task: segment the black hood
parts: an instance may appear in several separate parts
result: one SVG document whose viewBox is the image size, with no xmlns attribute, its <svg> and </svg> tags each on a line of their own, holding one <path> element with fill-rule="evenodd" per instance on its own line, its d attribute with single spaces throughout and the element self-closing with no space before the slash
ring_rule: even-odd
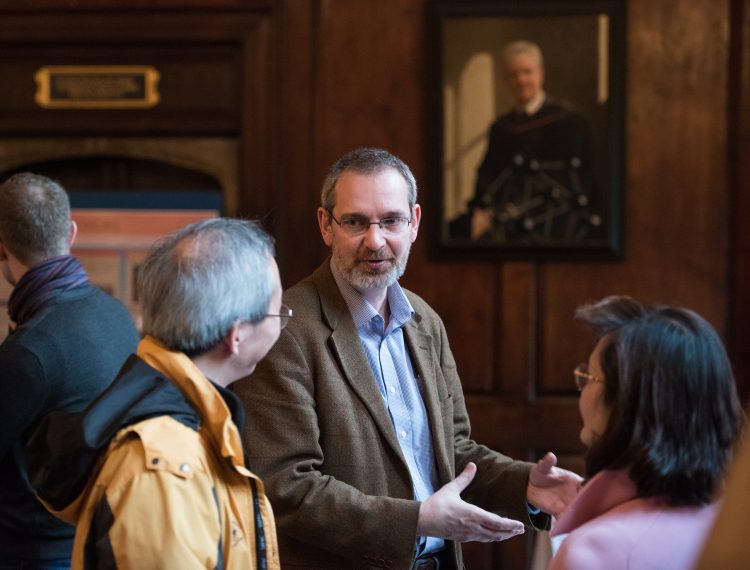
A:
<svg viewBox="0 0 750 570">
<path fill-rule="evenodd" d="M 113 384 L 81 412 L 54 412 L 45 417 L 28 441 L 25 455 L 30 482 L 40 497 L 55 510 L 62 510 L 76 499 L 84 489 L 100 456 L 107 448 L 111 440 L 122 428 L 152 417 L 168 415 L 197 431 L 200 424 L 200 416 L 171 381 L 133 354 L 123 366 Z"/>
</svg>

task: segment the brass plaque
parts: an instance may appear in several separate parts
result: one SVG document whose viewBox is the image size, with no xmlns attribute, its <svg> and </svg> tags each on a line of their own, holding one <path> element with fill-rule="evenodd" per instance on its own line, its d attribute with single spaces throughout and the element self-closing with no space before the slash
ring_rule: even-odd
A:
<svg viewBox="0 0 750 570">
<path fill-rule="evenodd" d="M 37 88 L 35 99 L 38 105 L 43 108 L 66 109 L 140 109 L 153 107 L 159 103 L 160 95 L 158 90 L 159 72 L 151 66 L 104 66 L 85 65 L 81 66 L 44 66 L 35 73 Z"/>
</svg>

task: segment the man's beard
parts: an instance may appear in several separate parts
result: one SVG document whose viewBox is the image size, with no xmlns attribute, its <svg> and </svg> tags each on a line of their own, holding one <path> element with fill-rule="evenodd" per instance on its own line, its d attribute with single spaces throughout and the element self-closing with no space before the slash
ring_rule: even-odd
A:
<svg viewBox="0 0 750 570">
<path fill-rule="evenodd" d="M 400 257 L 395 257 L 386 245 L 378 251 L 374 252 L 365 249 L 366 254 L 358 255 L 354 263 L 349 263 L 341 254 L 334 241 L 332 248 L 333 259 L 337 268 L 348 282 L 355 288 L 359 290 L 385 288 L 394 284 L 405 272 L 410 251 L 411 243 L 407 245 Z M 387 265 L 381 269 L 370 269 L 360 263 L 365 260 L 388 259 Z"/>
</svg>

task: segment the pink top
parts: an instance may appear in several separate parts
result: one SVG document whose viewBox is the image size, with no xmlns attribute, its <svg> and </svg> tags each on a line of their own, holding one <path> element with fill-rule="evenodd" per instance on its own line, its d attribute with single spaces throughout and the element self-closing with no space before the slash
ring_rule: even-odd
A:
<svg viewBox="0 0 750 570">
<path fill-rule="evenodd" d="M 584 570 L 617 569 L 650 570 L 654 569 L 676 570 L 693 568 L 716 514 L 717 504 L 700 507 L 671 507 L 658 498 L 637 498 L 635 485 L 624 470 L 600 472 L 587 483 L 576 498 L 563 513 L 552 529 L 551 536 L 569 533 L 549 565 L 547 570 Z"/>
</svg>

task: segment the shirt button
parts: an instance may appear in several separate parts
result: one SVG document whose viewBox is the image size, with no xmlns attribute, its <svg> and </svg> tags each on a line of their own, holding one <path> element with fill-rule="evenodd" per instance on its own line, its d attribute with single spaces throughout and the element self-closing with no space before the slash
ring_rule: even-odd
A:
<svg viewBox="0 0 750 570">
<path fill-rule="evenodd" d="M 402 438 L 406 438 L 407 434 L 408 433 L 404 430 L 401 430 L 400 434 Z"/>
<path fill-rule="evenodd" d="M 182 463 L 179 468 L 182 473 L 187 474 L 190 470 L 190 466 L 186 463 Z"/>
<path fill-rule="evenodd" d="M 390 393 L 395 394 L 395 387 L 391 386 L 390 387 L 389 389 Z"/>
</svg>

